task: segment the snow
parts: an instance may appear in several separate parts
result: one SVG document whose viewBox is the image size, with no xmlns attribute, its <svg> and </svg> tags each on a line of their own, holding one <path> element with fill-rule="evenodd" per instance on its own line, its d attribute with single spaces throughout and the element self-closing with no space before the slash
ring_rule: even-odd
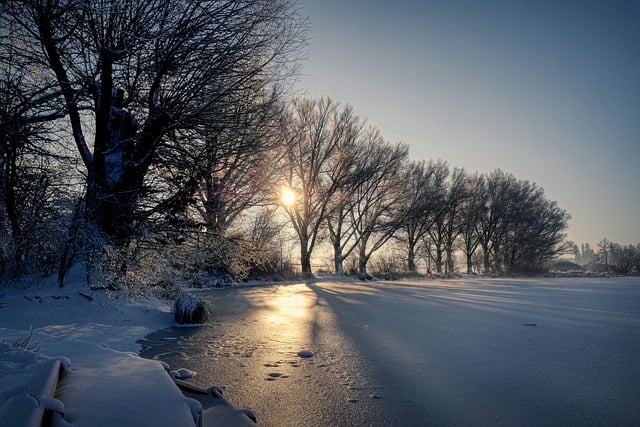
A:
<svg viewBox="0 0 640 427">
<path fill-rule="evenodd" d="M 173 324 L 170 304 L 152 297 L 130 298 L 121 293 L 94 292 L 82 284 L 83 271 L 73 271 L 62 289 L 57 286 L 54 278 L 6 284 L 0 290 L 0 426 L 24 425 L 25 419 L 17 420 L 16 408 L 39 410 L 50 409 L 62 414 L 54 417 L 53 425 L 94 426 L 132 425 L 145 426 L 169 425 L 176 426 L 193 426 L 201 403 L 186 398 L 173 382 L 162 363 L 141 358 L 135 353 L 140 349 L 136 341 L 151 332 Z M 52 368 L 51 361 L 61 360 L 62 370 L 55 397 L 42 388 Z M 93 297 L 91 301 L 80 293 Z"/>
</svg>

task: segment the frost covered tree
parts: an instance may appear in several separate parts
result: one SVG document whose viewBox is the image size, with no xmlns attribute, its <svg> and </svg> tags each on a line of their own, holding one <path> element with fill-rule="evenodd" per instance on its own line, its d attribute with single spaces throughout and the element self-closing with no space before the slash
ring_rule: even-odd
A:
<svg viewBox="0 0 640 427">
<path fill-rule="evenodd" d="M 503 232 L 506 221 L 506 209 L 508 202 L 508 192 L 515 183 L 516 179 L 513 175 L 506 173 L 498 168 L 485 176 L 485 185 L 479 190 L 483 192 L 484 208 L 478 218 L 477 232 L 480 246 L 482 250 L 483 258 L 483 268 L 485 273 L 491 272 L 496 273 L 499 265 L 498 259 L 500 254 L 502 241 L 504 240 Z"/>
<path fill-rule="evenodd" d="M 343 107 L 328 98 L 315 99 L 303 98 L 294 101 L 289 122 L 283 129 L 283 139 L 287 148 L 282 164 L 285 175 L 283 180 L 284 186 L 295 193 L 296 197 L 294 202 L 283 206 L 299 239 L 301 271 L 305 275 L 312 275 L 311 256 L 325 224 L 327 217 L 335 205 L 334 199 L 348 173 L 348 169 L 337 167 L 339 148 L 344 147 L 357 138 L 360 126 L 359 121 L 350 106 Z"/>
<path fill-rule="evenodd" d="M 448 170 L 442 166 L 444 162 L 424 161 L 412 161 L 407 164 L 404 182 L 406 186 L 406 196 L 402 202 L 402 209 L 406 212 L 404 221 L 401 222 L 398 238 L 404 244 L 407 258 L 406 263 L 409 272 L 413 273 L 417 271 L 416 260 L 417 255 L 420 251 L 420 244 L 442 211 L 442 207 L 438 200 L 444 189 L 445 178 Z"/>
<path fill-rule="evenodd" d="M 558 255 L 567 251 L 570 244 L 565 240 L 569 217 L 567 212 L 558 207 L 557 203 L 547 199 L 542 188 L 525 180 L 518 180 L 512 175 L 496 170 L 486 176 L 484 190 L 484 208 L 478 219 L 477 235 L 483 252 L 485 272 L 532 273 L 541 271 L 548 262 Z"/>
<path fill-rule="evenodd" d="M 617 243 L 610 243 L 609 248 L 609 262 L 611 269 L 615 274 L 628 275 L 632 273 L 637 267 L 640 261 L 640 253 L 635 245 L 621 245 Z"/>
<path fill-rule="evenodd" d="M 351 210 L 351 220 L 354 225 L 356 242 L 358 249 L 358 269 L 361 276 L 367 276 L 367 264 L 372 255 L 383 247 L 385 243 L 391 239 L 401 226 L 408 213 L 402 208 L 406 193 L 404 182 L 405 163 L 408 155 L 408 146 L 404 144 L 388 144 L 377 134 L 367 141 L 366 154 L 366 167 L 370 169 L 369 177 L 355 192 L 353 196 L 355 202 Z"/>
<path fill-rule="evenodd" d="M 439 178 L 436 190 L 432 195 L 434 205 L 438 207 L 433 213 L 433 218 L 430 224 L 422 238 L 422 249 L 429 266 L 428 270 L 431 272 L 431 266 L 435 267 L 435 271 L 438 275 L 443 273 L 443 265 L 447 227 L 447 195 L 449 188 L 450 167 L 447 162 L 441 161 L 434 165 Z"/>
<path fill-rule="evenodd" d="M 272 83 L 288 76 L 295 65 L 294 57 L 303 41 L 302 26 L 292 3 L 287 0 L 170 1 L 158 0 L 133 1 L 41 0 L 8 0 L 1 5 L 2 24 L 10 28 L 9 41 L 38 74 L 41 93 L 55 100 L 59 111 L 64 111 L 68 125 L 67 137 L 73 141 L 84 166 L 86 178 L 86 214 L 88 222 L 117 246 L 125 246 L 145 219 L 157 217 L 159 203 L 151 204 L 148 199 L 148 180 L 158 165 L 160 150 L 166 153 L 190 150 L 189 141 L 176 137 L 190 131 L 208 136 L 222 104 L 234 102 L 240 94 L 279 89 Z"/>
<path fill-rule="evenodd" d="M 473 257 L 480 243 L 481 235 L 478 231 L 480 215 L 481 217 L 484 207 L 484 175 L 476 173 L 466 178 L 466 197 L 462 203 L 460 236 L 461 246 L 465 256 L 467 274 L 473 273 Z"/>
<path fill-rule="evenodd" d="M 64 116 L 64 110 L 53 102 L 52 98 L 37 80 L 37 74 L 32 65 L 24 59 L 19 48 L 9 42 L 12 28 L 0 26 L 0 237 L 0 277 L 3 271 L 10 271 L 12 276 L 30 272 L 46 272 L 51 269 L 64 235 L 64 218 L 73 197 L 69 189 L 67 171 L 70 165 L 63 145 L 58 139 L 56 121 Z"/>
</svg>

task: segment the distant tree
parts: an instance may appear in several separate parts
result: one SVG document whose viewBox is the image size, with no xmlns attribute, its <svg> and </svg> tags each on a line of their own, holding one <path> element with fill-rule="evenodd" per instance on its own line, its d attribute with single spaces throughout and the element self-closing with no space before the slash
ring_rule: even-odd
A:
<svg viewBox="0 0 640 427">
<path fill-rule="evenodd" d="M 433 219 L 430 226 L 427 229 L 427 233 L 423 236 L 422 241 L 425 254 L 429 261 L 429 264 L 434 266 L 436 274 L 442 274 L 446 245 L 447 234 L 448 202 L 450 168 L 446 162 L 438 162 L 436 165 L 436 172 L 441 180 L 439 183 L 443 184 L 432 194 L 434 205 L 440 207 L 433 212 Z"/>
<path fill-rule="evenodd" d="M 536 185 L 527 181 L 517 181 L 511 188 L 508 207 L 506 214 L 507 221 L 506 226 L 507 233 L 504 240 L 502 261 L 504 270 L 511 273 L 533 273 L 542 271 L 545 265 L 560 254 L 566 253 L 572 242 L 565 242 L 565 231 L 568 226 L 569 215 L 563 210 L 558 207 L 556 202 L 549 201 L 544 194 L 544 190 Z"/>
<path fill-rule="evenodd" d="M 455 168 L 450 176 L 445 199 L 444 228 L 444 246 L 446 257 L 445 265 L 446 269 L 445 273 L 449 275 L 454 273 L 454 260 L 453 255 L 455 247 L 454 245 L 465 226 L 465 213 L 464 208 L 470 206 L 465 206 L 465 202 L 469 197 L 467 191 L 467 177 L 465 169 Z"/>
<path fill-rule="evenodd" d="M 405 211 L 405 219 L 401 222 L 398 238 L 405 246 L 407 260 L 406 261 L 408 271 L 413 273 L 417 271 L 416 258 L 420 251 L 420 245 L 437 218 L 442 214 L 443 207 L 440 203 L 442 195 L 445 190 L 445 179 L 449 171 L 442 161 L 436 162 L 412 161 L 407 164 L 406 179 L 403 180 L 406 187 L 405 192 L 406 196 L 402 202 L 401 209 Z"/>
<path fill-rule="evenodd" d="M 367 141 L 367 147 L 362 150 L 366 153 L 365 160 L 369 178 L 354 194 L 354 204 L 351 211 L 351 219 L 355 229 L 355 238 L 358 246 L 359 274 L 367 277 L 367 264 L 372 254 L 379 250 L 397 232 L 408 214 L 402 207 L 406 194 L 406 187 L 402 181 L 406 179 L 404 163 L 407 159 L 408 149 L 407 144 L 387 144 L 377 133 Z"/>
<path fill-rule="evenodd" d="M 466 178 L 466 197 L 463 201 L 461 213 L 461 225 L 460 232 L 462 247 L 466 260 L 466 268 L 467 274 L 473 273 L 473 257 L 481 241 L 481 235 L 478 231 L 480 219 L 484 212 L 485 178 L 482 174 L 476 173 Z"/>
<path fill-rule="evenodd" d="M 595 263 L 600 265 L 603 270 L 607 273 L 610 273 L 610 253 L 611 243 L 608 239 L 604 238 L 597 244 L 597 251 L 594 259 Z"/>
<path fill-rule="evenodd" d="M 559 208 L 556 202 L 549 201 L 545 196 L 543 189 L 527 181 L 518 180 L 512 175 L 496 170 L 486 176 L 482 199 L 484 206 L 477 220 L 476 234 L 484 257 L 484 268 L 486 272 L 532 273 L 541 271 L 548 262 L 560 254 L 567 253 L 572 243 L 565 241 L 569 217 L 566 211 Z"/>
<path fill-rule="evenodd" d="M 640 257 L 640 252 L 636 246 L 630 245 L 625 246 L 615 243 L 610 243 L 608 252 L 609 264 L 613 273 L 621 275 L 628 275 L 634 272 L 637 268 Z"/>
<path fill-rule="evenodd" d="M 516 181 L 515 177 L 498 169 L 488 174 L 485 179 L 485 185 L 483 194 L 484 208 L 478 219 L 477 233 L 483 255 L 483 268 L 486 273 L 491 272 L 495 273 L 499 272 L 500 267 L 499 256 L 501 250 L 501 246 L 505 239 L 506 227 L 507 219 L 506 219 L 508 200 L 508 193 Z"/>
<path fill-rule="evenodd" d="M 574 255 L 574 261 L 582 266 L 590 264 L 595 255 L 589 244 L 590 243 L 583 243 L 579 246 L 576 244 L 573 245 L 570 252 Z"/>
</svg>

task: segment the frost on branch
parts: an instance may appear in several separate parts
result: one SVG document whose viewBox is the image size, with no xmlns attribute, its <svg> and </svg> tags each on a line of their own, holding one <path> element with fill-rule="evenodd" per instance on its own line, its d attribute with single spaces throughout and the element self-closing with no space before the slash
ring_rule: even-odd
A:
<svg viewBox="0 0 640 427">
<path fill-rule="evenodd" d="M 177 299 L 174 305 L 174 317 L 176 322 L 180 324 L 203 324 L 207 322 L 209 315 L 207 308 L 204 302 L 192 294 L 186 293 L 182 293 Z"/>
</svg>

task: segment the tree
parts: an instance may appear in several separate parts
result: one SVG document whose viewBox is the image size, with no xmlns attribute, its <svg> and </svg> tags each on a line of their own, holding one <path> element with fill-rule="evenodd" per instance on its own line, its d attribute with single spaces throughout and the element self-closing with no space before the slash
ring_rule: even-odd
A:
<svg viewBox="0 0 640 427">
<path fill-rule="evenodd" d="M 462 243 L 462 248 L 464 252 L 466 260 L 466 268 L 467 274 L 473 274 L 473 258 L 476 250 L 480 244 L 481 239 L 481 235 L 478 231 L 480 218 L 483 213 L 484 205 L 484 194 L 485 176 L 476 172 L 475 174 L 467 177 L 466 184 L 466 197 L 463 201 L 461 213 L 461 227 L 460 232 Z"/>
<path fill-rule="evenodd" d="M 359 188 L 364 185 L 370 178 L 371 172 L 364 160 L 367 156 L 365 148 L 367 139 L 375 138 L 379 133 L 377 129 L 370 127 L 364 131 L 364 122 L 360 121 L 354 127 L 353 138 L 347 138 L 336 151 L 330 163 L 332 170 L 342 172 L 332 175 L 333 179 L 337 178 L 341 180 L 336 182 L 337 189 L 332 201 L 326 220 L 327 228 L 333 251 L 334 270 L 337 275 L 344 275 L 343 261 L 353 252 L 357 245 L 355 224 L 351 219 L 356 199 L 355 195 Z"/>
<path fill-rule="evenodd" d="M 478 223 L 477 232 L 483 254 L 483 264 L 484 272 L 498 272 L 500 264 L 498 258 L 504 238 L 506 219 L 506 212 L 508 201 L 508 193 L 516 180 L 514 176 L 497 169 L 486 175 L 484 193 L 482 197 L 484 201 L 484 209 L 478 219 Z"/>
<path fill-rule="evenodd" d="M 15 29 L 10 36 L 10 43 L 21 48 L 24 60 L 39 67 L 40 90 L 54 98 L 69 120 L 69 135 L 73 140 L 86 171 L 87 220 L 117 246 L 126 246 L 139 224 L 155 212 L 154 206 L 140 213 L 141 201 L 146 195 L 145 182 L 158 161 L 159 146 L 169 151 L 189 149 L 171 136 L 190 131 L 204 131 L 215 119 L 221 103 L 231 102 L 239 94 L 263 90 L 273 82 L 281 80 L 291 72 L 292 56 L 303 41 L 301 22 L 296 18 L 292 4 L 286 0 L 174 1 L 152 0 L 142 1 L 18 0 L 3 2 L 2 8 L 3 24 Z"/>
<path fill-rule="evenodd" d="M 283 206 L 300 241 L 300 259 L 302 273 L 308 276 L 312 275 L 311 256 L 323 226 L 332 208 L 332 201 L 347 175 L 345 169 L 333 167 L 339 148 L 349 144 L 358 137 L 359 121 L 349 106 L 343 108 L 328 98 L 314 99 L 302 98 L 294 101 L 291 120 L 283 130 L 283 139 L 288 147 L 283 163 L 283 168 L 286 172 L 284 187 L 296 193 L 295 203 Z"/>
<path fill-rule="evenodd" d="M 433 194 L 435 206 L 439 207 L 435 212 L 431 226 L 427 228 L 427 232 L 422 239 L 424 250 L 430 266 L 435 265 L 436 274 L 442 274 L 443 270 L 443 257 L 445 250 L 445 246 L 448 208 L 447 199 L 447 193 L 449 192 L 448 181 L 450 174 L 450 170 L 449 165 L 445 162 L 440 162 L 437 166 L 439 171 L 437 172 L 441 179 L 441 186 L 437 187 L 437 191 Z M 431 273 L 431 268 L 429 267 L 429 273 Z"/>
<path fill-rule="evenodd" d="M 615 243 L 610 243 L 609 248 L 609 254 L 611 270 L 616 274 L 624 275 L 628 275 L 632 273 L 638 264 L 638 258 L 640 257 L 640 253 L 635 246 L 631 245 L 626 246 Z"/>
<path fill-rule="evenodd" d="M 13 276 L 26 272 L 49 271 L 53 264 L 53 254 L 58 251 L 64 214 L 68 206 L 64 206 L 72 197 L 61 180 L 69 178 L 64 171 L 68 166 L 63 146 L 55 141 L 56 133 L 55 120 L 64 117 L 63 110 L 57 109 L 47 91 L 37 85 L 35 70 L 25 62 L 19 48 L 8 42 L 12 33 L 9 27 L 0 26 L 0 229 L 2 233 L 0 240 L 0 276 L 8 266 Z M 43 141 L 47 143 L 44 147 L 40 146 Z"/>
<path fill-rule="evenodd" d="M 244 212 L 258 206 L 273 204 L 273 195 L 271 190 L 276 183 L 277 164 L 282 153 L 282 143 L 276 130 L 279 124 L 281 108 L 277 99 L 256 94 L 246 94 L 245 98 L 220 107 L 217 120 L 207 126 L 206 133 L 186 132 L 178 139 L 189 142 L 189 150 L 166 150 L 160 146 L 160 161 L 157 168 L 155 189 L 165 189 L 163 193 L 172 193 L 171 197 L 165 199 L 160 210 L 165 212 L 175 226 L 195 230 L 203 230 L 207 233 L 223 236 Z"/>
<path fill-rule="evenodd" d="M 467 178 L 465 169 L 455 168 L 450 176 L 450 179 L 446 196 L 444 210 L 445 208 L 444 219 L 445 223 L 444 232 L 444 245 L 446 257 L 446 274 L 453 274 L 454 270 L 454 261 L 453 257 L 454 245 L 464 226 L 464 202 L 468 197 L 466 184 Z"/>
<path fill-rule="evenodd" d="M 405 181 L 406 191 L 402 209 L 406 212 L 404 221 L 401 223 L 399 240 L 404 242 L 406 250 L 408 272 L 414 273 L 417 269 L 415 259 L 419 251 L 419 246 L 439 215 L 442 210 L 439 200 L 444 191 L 445 181 L 448 171 L 442 161 L 417 162 L 413 161 L 408 163 Z"/>
<path fill-rule="evenodd" d="M 371 256 L 385 244 L 396 232 L 401 226 L 408 212 L 402 209 L 402 204 L 406 195 L 404 181 L 405 162 L 408 154 L 408 147 L 404 144 L 389 144 L 384 142 L 376 131 L 368 140 L 363 152 L 367 154 L 363 158 L 370 171 L 366 174 L 370 177 L 354 193 L 354 202 L 351 212 L 351 220 L 354 225 L 356 242 L 358 247 L 359 271 L 360 276 L 367 277 L 367 264 Z"/>
<path fill-rule="evenodd" d="M 598 250 L 595 257 L 595 261 L 603 266 L 607 274 L 610 273 L 610 253 L 611 243 L 608 239 L 604 238 L 597 244 Z"/>
</svg>

